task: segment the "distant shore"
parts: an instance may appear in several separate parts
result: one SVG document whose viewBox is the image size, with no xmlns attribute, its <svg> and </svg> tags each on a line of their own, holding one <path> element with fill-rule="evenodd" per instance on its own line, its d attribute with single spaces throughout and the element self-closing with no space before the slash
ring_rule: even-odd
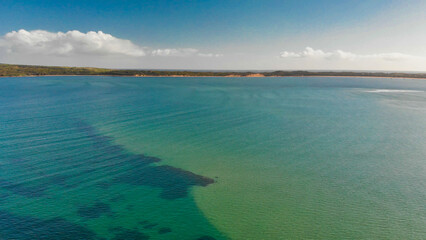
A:
<svg viewBox="0 0 426 240">
<path fill-rule="evenodd" d="M 43 66 L 20 65 L 0 64 L 0 77 L 27 77 L 50 76 L 111 76 L 115 77 L 119 76 L 126 77 L 248 77 L 252 78 L 273 77 L 346 77 L 369 78 L 392 78 L 415 79 L 426 79 L 426 73 L 414 73 L 392 72 L 361 72 L 339 71 L 323 71 L 319 72 L 311 71 L 282 71 L 260 72 L 252 72 L 248 71 L 244 72 L 230 71 L 188 71 L 184 70 L 180 71 L 166 70 L 124 70 L 97 68 L 77 67 L 65 67 Z"/>
<path fill-rule="evenodd" d="M 334 76 L 316 75 L 302 76 L 298 75 L 288 76 L 235 76 L 237 75 L 229 76 L 202 76 L 180 75 L 176 75 L 172 76 L 170 75 L 148 76 L 123 75 L 66 75 L 24 75 L 20 76 L 0 76 L 0 78 L 11 78 L 34 77 L 61 77 L 70 76 L 81 77 L 85 76 L 90 77 L 98 76 L 113 77 L 123 77 L 146 78 L 202 78 L 214 78 L 212 77 L 221 78 L 287 78 L 291 77 L 296 78 L 308 78 L 313 77 L 330 78 L 384 78 L 399 79 L 426 80 L 426 77 L 399 77 L 377 76 L 356 76 L 332 75 Z"/>
</svg>

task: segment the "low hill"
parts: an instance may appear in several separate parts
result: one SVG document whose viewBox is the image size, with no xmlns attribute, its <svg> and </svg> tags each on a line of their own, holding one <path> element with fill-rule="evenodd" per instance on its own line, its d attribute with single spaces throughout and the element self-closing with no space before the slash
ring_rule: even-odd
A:
<svg viewBox="0 0 426 240">
<path fill-rule="evenodd" d="M 138 70 L 126 70 L 99 68 L 79 67 L 66 67 L 46 66 L 24 65 L 0 64 L 0 77 L 31 76 L 64 75 L 94 75 L 117 76 L 153 77 L 157 76 L 182 77 L 264 77 L 286 77 L 295 76 L 299 77 L 308 76 L 331 76 L 354 77 L 378 77 L 401 78 L 426 78 L 426 73 L 408 73 L 396 72 L 392 73 L 382 72 L 361 72 L 339 71 L 316 72 L 314 71 L 282 71 L 260 72 L 248 72 L 225 71 L 220 72 L 212 71 L 182 71 Z"/>
</svg>

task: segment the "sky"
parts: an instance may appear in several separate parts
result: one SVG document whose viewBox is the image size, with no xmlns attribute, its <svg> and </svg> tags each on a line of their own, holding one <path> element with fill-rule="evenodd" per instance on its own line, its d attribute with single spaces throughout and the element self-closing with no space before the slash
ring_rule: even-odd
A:
<svg viewBox="0 0 426 240">
<path fill-rule="evenodd" d="M 275 0 L 138 0 L 60 0 L 0 0 L 0 63 L 69 66 L 80 66 L 137 69 L 249 70 L 363 70 L 386 71 L 426 71 L 426 1 L 422 0 Z"/>
</svg>

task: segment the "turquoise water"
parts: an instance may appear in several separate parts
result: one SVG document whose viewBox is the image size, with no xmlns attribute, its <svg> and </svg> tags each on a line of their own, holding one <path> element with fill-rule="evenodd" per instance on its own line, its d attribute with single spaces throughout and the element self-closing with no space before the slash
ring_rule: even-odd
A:
<svg viewBox="0 0 426 240">
<path fill-rule="evenodd" d="M 346 239 L 421 239 L 426 238 L 426 112 L 426 84 L 425 80 L 361 78 L 139 78 L 115 77 L 40 77 L 36 78 L 0 78 L 0 239 Z"/>
</svg>

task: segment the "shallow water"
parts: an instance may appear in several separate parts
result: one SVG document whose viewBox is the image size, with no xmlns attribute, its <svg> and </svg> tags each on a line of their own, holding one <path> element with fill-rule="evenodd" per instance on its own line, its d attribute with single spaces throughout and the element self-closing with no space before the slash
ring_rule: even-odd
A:
<svg viewBox="0 0 426 240">
<path fill-rule="evenodd" d="M 0 239 L 33 239 L 43 235 L 45 239 L 148 239 L 299 239 L 303 238 L 326 239 L 359 238 L 414 239 L 426 238 L 426 98 L 426 84 L 425 80 L 348 78 L 137 78 L 115 77 L 40 77 L 36 78 L 0 78 Z"/>
</svg>

